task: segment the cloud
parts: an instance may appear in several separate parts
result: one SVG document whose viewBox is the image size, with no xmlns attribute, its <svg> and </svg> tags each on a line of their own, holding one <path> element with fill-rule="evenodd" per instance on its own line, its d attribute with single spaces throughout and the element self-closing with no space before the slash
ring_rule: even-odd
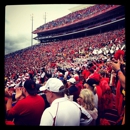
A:
<svg viewBox="0 0 130 130">
<path fill-rule="evenodd" d="M 14 36 L 10 35 L 6 36 L 5 39 L 5 44 L 6 42 L 5 47 L 5 54 L 9 54 L 8 53 L 16 51 L 22 49 L 20 48 L 25 48 L 31 45 L 31 41 L 30 43 L 31 39 L 29 39 L 29 37 L 24 34 L 24 35 L 19 34 L 19 35 Z"/>
</svg>

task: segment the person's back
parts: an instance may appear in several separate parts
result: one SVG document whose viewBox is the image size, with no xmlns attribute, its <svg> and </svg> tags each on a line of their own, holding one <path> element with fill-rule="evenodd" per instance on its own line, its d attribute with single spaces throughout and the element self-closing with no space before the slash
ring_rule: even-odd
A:
<svg viewBox="0 0 130 130">
<path fill-rule="evenodd" d="M 55 126 L 79 126 L 80 124 L 80 117 L 81 113 L 79 108 L 73 103 L 64 97 L 62 98 L 61 98 L 54 100 L 54 102 L 50 105 L 52 106 L 46 109 L 45 110 L 42 116 L 40 125 L 43 126 L 43 125 L 48 126 L 48 125 Z M 50 120 L 46 120 L 46 118 L 52 119 Z"/>
<path fill-rule="evenodd" d="M 36 126 L 34 125 L 39 125 L 41 116 L 44 110 L 45 104 L 44 100 L 43 99 L 40 95 L 35 95 L 37 96 L 28 96 L 24 99 L 21 100 L 17 102 L 15 106 L 9 111 L 9 113 L 10 115 L 12 111 L 15 111 L 16 117 L 14 120 L 15 125 L 31 125 Z"/>
</svg>

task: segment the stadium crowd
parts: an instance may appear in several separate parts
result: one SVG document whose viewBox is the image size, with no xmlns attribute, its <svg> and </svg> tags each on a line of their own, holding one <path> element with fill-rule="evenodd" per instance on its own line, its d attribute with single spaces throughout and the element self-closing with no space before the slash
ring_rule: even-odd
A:
<svg viewBox="0 0 130 130">
<path fill-rule="evenodd" d="M 39 44 L 19 51 L 15 53 L 10 54 L 5 57 L 5 109 L 6 107 L 5 116 L 5 125 L 35 125 L 39 126 L 50 125 L 64 125 L 68 126 L 87 125 L 125 125 L 125 66 L 126 62 L 125 51 L 125 28 L 117 30 L 111 31 L 100 34 L 69 40 L 60 41 L 56 42 L 52 42 L 48 44 Z M 113 109 L 117 110 L 117 117 L 113 122 L 113 119 L 107 118 L 106 113 Z M 80 109 L 85 110 L 86 114 L 88 118 L 84 125 L 83 121 L 80 118 Z M 74 119 L 70 122 L 70 117 Z M 58 103 L 60 107 L 56 108 Z"/>
<path fill-rule="evenodd" d="M 41 26 L 34 31 L 34 33 L 43 32 L 41 31 L 51 30 L 57 28 L 58 28 L 72 24 L 76 23 L 77 22 L 85 20 L 95 16 L 108 10 L 110 10 L 114 8 L 119 6 L 120 5 L 115 5 L 107 4 L 109 5 L 103 4 L 97 4 L 95 5 L 94 5 L 84 9 L 81 9 L 81 10 L 70 13 L 67 15 L 63 17 L 57 19 L 53 21 L 47 23 Z"/>
</svg>

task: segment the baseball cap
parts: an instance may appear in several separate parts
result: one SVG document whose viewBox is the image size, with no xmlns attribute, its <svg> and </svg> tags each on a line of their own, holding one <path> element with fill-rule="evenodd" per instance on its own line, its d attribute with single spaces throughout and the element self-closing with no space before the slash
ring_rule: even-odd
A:
<svg viewBox="0 0 130 130">
<path fill-rule="evenodd" d="M 92 78 L 91 78 L 86 81 L 84 82 L 87 83 L 89 86 L 94 87 L 93 85 L 96 84 L 97 85 L 98 84 L 96 80 Z"/>
<path fill-rule="evenodd" d="M 67 81 L 71 83 L 75 83 L 76 82 L 75 78 L 71 78 L 67 80 Z"/>
<path fill-rule="evenodd" d="M 52 92 L 61 92 L 60 89 L 61 86 L 64 86 L 63 82 L 59 79 L 57 78 L 49 78 L 44 86 L 40 87 L 40 91 L 43 91 L 48 90 Z M 62 91 L 63 91 L 63 90 L 62 89 Z"/>
<path fill-rule="evenodd" d="M 97 81 L 97 83 L 100 82 L 100 77 L 101 77 L 99 73 L 94 73 L 88 78 L 91 78 Z"/>
<path fill-rule="evenodd" d="M 28 79 L 24 82 L 24 86 L 27 91 L 30 95 L 34 95 L 37 94 L 37 90 L 35 81 L 31 80 L 32 79 Z"/>
</svg>

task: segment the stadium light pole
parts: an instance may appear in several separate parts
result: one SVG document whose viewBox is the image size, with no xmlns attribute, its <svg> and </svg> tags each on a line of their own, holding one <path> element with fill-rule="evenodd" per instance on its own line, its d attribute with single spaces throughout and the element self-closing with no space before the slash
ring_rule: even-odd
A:
<svg viewBox="0 0 130 130">
<path fill-rule="evenodd" d="M 31 47 L 33 44 L 33 32 L 32 34 L 33 30 L 33 13 L 31 16 L 32 25 L 31 32 Z"/>
<path fill-rule="evenodd" d="M 46 23 L 46 11 L 44 16 L 43 14 L 44 18 L 42 19 L 45 19 L 45 25 Z"/>
</svg>

